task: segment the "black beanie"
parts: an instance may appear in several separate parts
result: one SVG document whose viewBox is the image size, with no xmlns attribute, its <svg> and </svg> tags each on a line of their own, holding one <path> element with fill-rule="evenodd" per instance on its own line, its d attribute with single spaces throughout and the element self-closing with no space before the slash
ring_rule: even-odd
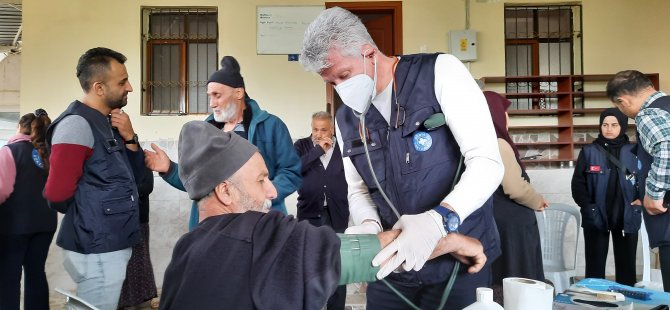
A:
<svg viewBox="0 0 670 310">
<path fill-rule="evenodd" d="M 224 56 L 221 61 L 221 69 L 213 73 L 209 78 L 207 83 L 214 82 L 226 85 L 234 88 L 245 87 L 243 78 L 240 73 L 240 68 L 239 64 L 235 58 L 231 56 Z"/>
</svg>

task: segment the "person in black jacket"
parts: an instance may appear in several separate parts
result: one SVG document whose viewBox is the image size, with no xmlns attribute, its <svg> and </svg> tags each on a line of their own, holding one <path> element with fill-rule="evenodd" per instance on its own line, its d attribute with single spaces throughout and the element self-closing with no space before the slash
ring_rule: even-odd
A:
<svg viewBox="0 0 670 310">
<path fill-rule="evenodd" d="M 314 226 L 328 226 L 338 233 L 343 233 L 348 226 L 349 212 L 347 197 L 347 186 L 340 147 L 335 143 L 333 119 L 329 112 L 321 111 L 313 114 L 311 124 L 312 132 L 310 136 L 296 141 L 294 146 L 302 162 L 301 174 L 303 179 L 302 186 L 298 189 L 297 220 L 306 220 Z M 329 300 L 327 310 L 344 309 L 346 296 L 346 286 L 341 285 Z"/>
<path fill-rule="evenodd" d="M 635 263 L 638 233 L 641 223 L 641 210 L 636 188 L 637 159 L 632 152 L 634 145 L 629 143 L 629 139 L 626 134 L 627 126 L 627 117 L 615 108 L 608 108 L 600 114 L 600 133 L 593 143 L 582 148 L 575 166 L 572 182 L 572 196 L 581 209 L 585 243 L 585 277 L 590 278 L 604 278 L 610 233 L 613 241 L 616 282 L 632 286 L 636 281 Z"/>
<path fill-rule="evenodd" d="M 0 309 L 18 310 L 20 306 L 20 291 L 22 270 L 24 274 L 24 306 L 25 310 L 38 309 L 49 309 L 49 292 L 45 269 L 48 252 L 57 224 L 56 212 L 50 209 L 42 195 L 49 169 L 49 157 L 45 142 L 45 133 L 51 121 L 44 109 L 39 109 L 33 113 L 27 113 L 20 118 L 17 134 L 9 139 L 9 144 L 0 149 Z"/>
<path fill-rule="evenodd" d="M 163 309 L 321 309 L 338 285 L 375 280 L 378 269 L 370 264 L 373 257 L 399 234 L 398 229 L 377 234 L 351 235 L 336 234 L 329 227 L 315 227 L 304 221 L 298 221 L 279 212 L 267 212 L 278 192 L 268 178 L 269 173 L 257 148 L 234 133 L 221 131 L 205 122 L 193 121 L 184 125 L 179 138 L 179 175 L 191 199 L 198 201 L 199 217 L 201 221 L 195 229 L 181 237 L 175 246 L 171 261 L 166 270 L 160 304 Z M 451 233 L 440 240 L 431 258 L 448 252 L 465 263 L 472 264 L 466 272 L 477 273 L 483 268 L 486 260 L 481 243 L 475 239 L 458 233 Z"/>
</svg>

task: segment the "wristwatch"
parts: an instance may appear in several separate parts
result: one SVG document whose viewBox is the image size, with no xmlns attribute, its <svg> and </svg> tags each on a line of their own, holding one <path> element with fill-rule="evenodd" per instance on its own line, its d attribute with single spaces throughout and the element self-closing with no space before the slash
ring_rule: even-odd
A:
<svg viewBox="0 0 670 310">
<path fill-rule="evenodd" d="M 131 140 L 125 140 L 124 142 L 126 145 L 131 144 L 139 144 L 138 135 L 136 134 L 134 134 Z"/>
<path fill-rule="evenodd" d="M 457 213 L 452 210 L 440 205 L 432 209 L 442 216 L 444 228 L 447 233 L 457 232 L 460 225 L 460 218 Z"/>
</svg>

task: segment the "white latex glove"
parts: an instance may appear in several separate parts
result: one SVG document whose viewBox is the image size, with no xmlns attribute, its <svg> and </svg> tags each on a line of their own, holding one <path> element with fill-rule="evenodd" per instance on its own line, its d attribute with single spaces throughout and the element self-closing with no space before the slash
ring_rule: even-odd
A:
<svg viewBox="0 0 670 310">
<path fill-rule="evenodd" d="M 380 224 L 379 224 L 375 221 L 366 221 L 359 225 L 353 226 L 347 228 L 344 233 L 347 234 L 377 234 L 381 232 L 382 230 Z"/>
<path fill-rule="evenodd" d="M 419 271 L 428 259 L 441 238 L 446 235 L 442 221 L 442 216 L 433 210 L 415 215 L 402 215 L 392 229 L 398 229 L 402 231 L 397 238 L 378 253 L 372 261 L 373 266 L 378 266 L 383 265 L 377 275 L 377 279 L 382 279 L 402 265 L 404 271 L 414 270 Z"/>
</svg>

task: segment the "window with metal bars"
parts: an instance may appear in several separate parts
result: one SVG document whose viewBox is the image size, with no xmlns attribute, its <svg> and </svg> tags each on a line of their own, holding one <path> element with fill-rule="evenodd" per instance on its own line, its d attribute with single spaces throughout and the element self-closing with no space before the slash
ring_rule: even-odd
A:
<svg viewBox="0 0 670 310">
<path fill-rule="evenodd" d="M 505 6 L 505 46 L 506 76 L 570 75 L 582 73 L 582 52 L 581 5 L 549 5 L 545 6 Z M 556 82 L 522 82 L 520 83 L 508 83 L 506 92 L 511 93 L 556 92 L 557 88 Z M 512 100 L 511 109 L 556 109 L 557 98 L 523 98 Z"/>
<path fill-rule="evenodd" d="M 146 115 L 167 115 L 200 114 L 210 113 L 206 91 L 206 82 L 209 76 L 217 69 L 218 61 L 218 33 L 217 8 L 168 8 L 144 7 L 142 11 L 143 66 L 142 79 L 142 113 Z"/>
</svg>

